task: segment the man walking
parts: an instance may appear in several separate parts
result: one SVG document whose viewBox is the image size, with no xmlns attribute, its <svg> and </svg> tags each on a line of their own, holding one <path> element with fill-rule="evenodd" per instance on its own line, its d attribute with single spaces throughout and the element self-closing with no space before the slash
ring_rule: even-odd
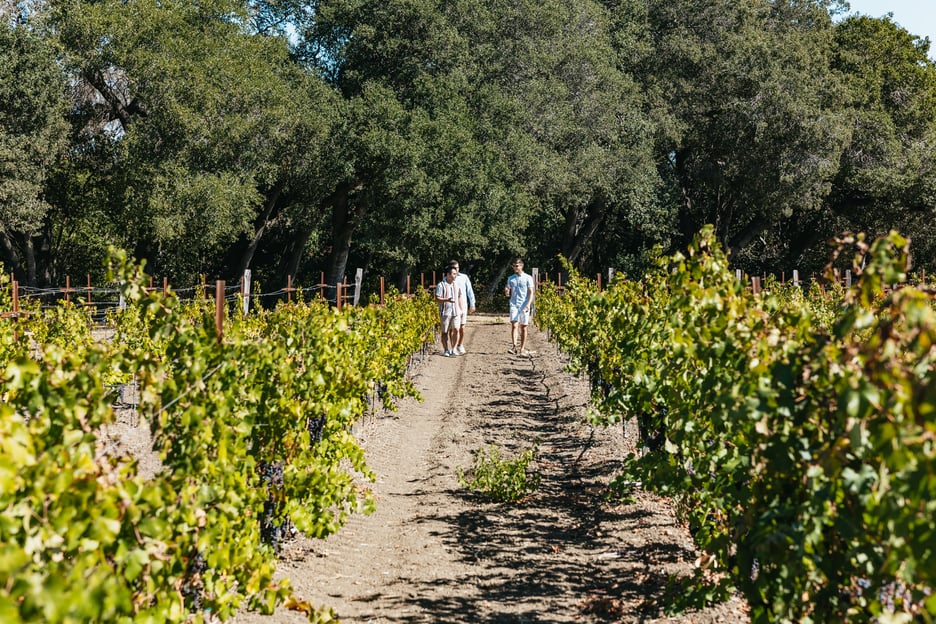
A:
<svg viewBox="0 0 936 624">
<path fill-rule="evenodd" d="M 505 293 L 509 299 L 512 348 L 511 346 L 510 353 L 525 355 L 529 354 L 525 347 L 527 335 L 527 327 L 530 321 L 531 313 L 531 307 L 534 301 L 535 286 L 532 276 L 523 272 L 524 262 L 518 257 L 512 264 L 515 273 L 508 279 Z"/>
<path fill-rule="evenodd" d="M 462 317 L 459 305 L 457 288 L 455 282 L 457 271 L 454 267 L 448 267 L 445 272 L 444 279 L 436 286 L 435 297 L 439 307 L 442 329 L 441 336 L 445 358 L 459 355 L 453 349 L 457 343 L 457 336 Z"/>
<path fill-rule="evenodd" d="M 459 262 L 456 260 L 449 261 L 449 267 L 455 269 L 456 273 L 455 283 L 457 289 L 461 312 L 461 318 L 457 335 L 457 341 L 453 350 L 459 355 L 465 355 L 464 340 L 465 326 L 467 322 L 467 317 L 469 313 L 474 313 L 476 301 L 472 286 L 471 281 L 468 275 L 460 272 Z"/>
</svg>

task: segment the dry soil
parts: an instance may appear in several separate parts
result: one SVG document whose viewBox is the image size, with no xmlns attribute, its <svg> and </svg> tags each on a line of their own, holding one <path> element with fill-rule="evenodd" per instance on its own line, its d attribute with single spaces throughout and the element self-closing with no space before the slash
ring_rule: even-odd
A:
<svg viewBox="0 0 936 624">
<path fill-rule="evenodd" d="M 741 599 L 678 616 L 665 616 L 667 578 L 690 573 L 698 556 L 687 530 L 676 520 L 669 501 L 639 491 L 628 502 L 608 498 L 608 483 L 634 442 L 630 429 L 591 427 L 586 420 L 588 385 L 565 372 L 563 360 L 543 334 L 531 327 L 528 346 L 533 353 L 523 357 L 508 353 L 509 327 L 504 317 L 478 315 L 470 317 L 465 339 L 466 356 L 444 358 L 438 345 L 414 367 L 413 379 L 424 401 L 403 400 L 396 412 L 382 411 L 354 426 L 377 480 L 372 485 L 378 508 L 371 516 L 354 516 L 342 530 L 323 541 L 297 537 L 284 544 L 280 569 L 303 599 L 331 607 L 343 623 L 681 622 L 738 624 L 750 622 Z M 518 503 L 491 503 L 459 486 L 457 470 L 471 466 L 475 452 L 494 443 L 508 456 L 534 446 L 539 450 L 535 468 L 542 477 L 539 490 Z M 282 608 L 269 617 L 244 610 L 234 620 L 239 624 L 296 623 L 306 621 L 302 614 Z"/>
</svg>

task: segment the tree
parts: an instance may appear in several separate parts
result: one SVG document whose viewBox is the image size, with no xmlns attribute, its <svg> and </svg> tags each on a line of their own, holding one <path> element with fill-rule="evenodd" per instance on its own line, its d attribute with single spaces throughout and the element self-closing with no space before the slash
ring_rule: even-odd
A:
<svg viewBox="0 0 936 624">
<path fill-rule="evenodd" d="M 679 200 L 679 226 L 684 244 L 704 223 L 714 223 L 718 237 L 732 250 L 734 261 L 751 271 L 770 267 L 786 253 L 787 240 L 767 240 L 789 219 L 821 211 L 835 175 L 847 132 L 841 103 L 842 89 L 830 68 L 830 42 L 833 30 L 830 12 L 839 2 L 688 0 L 677 3 L 652 0 L 649 16 L 656 37 L 654 63 L 646 75 L 660 81 L 675 122 L 659 137 L 658 154 L 671 196 Z"/>
<path fill-rule="evenodd" d="M 37 244 L 49 206 L 46 200 L 46 179 L 66 148 L 68 127 L 65 118 L 65 78 L 56 63 L 54 48 L 27 24 L 0 23 L 0 247 L 9 267 L 25 282 L 32 284 L 37 281 L 40 268 L 37 262 Z"/>
<path fill-rule="evenodd" d="M 75 119 L 83 125 L 85 145 L 110 144 L 111 149 L 77 149 L 82 156 L 108 158 L 109 177 L 97 181 L 106 186 L 111 235 L 150 263 L 151 269 L 183 282 L 210 271 L 235 273 L 249 266 L 264 234 L 281 215 L 309 217 L 294 231 L 297 238 L 310 235 L 304 224 L 316 221 L 313 213 L 325 191 L 319 178 L 326 167 L 318 149 L 330 130 L 333 93 L 291 60 L 285 39 L 253 33 L 246 7 L 235 1 L 134 3 L 67 0 L 56 5 L 55 27 L 66 49 L 73 76 L 85 87 L 84 115 Z"/>
<path fill-rule="evenodd" d="M 842 230 L 863 231 L 873 236 L 886 234 L 890 229 L 897 229 L 914 240 L 913 249 L 916 260 L 933 267 L 936 260 L 936 245 L 932 243 L 931 229 L 936 212 L 936 66 L 928 57 L 929 40 L 916 37 L 894 23 L 890 17 L 878 18 L 855 16 L 842 21 L 836 26 L 832 67 L 846 87 L 845 112 L 849 123 L 847 141 L 828 201 L 829 213 L 825 219 L 807 222 L 798 250 L 807 255 L 811 241 L 832 236 Z"/>
<path fill-rule="evenodd" d="M 612 46 L 614 16 L 600 5 L 590 1 L 531 3 L 513 3 L 490 0 L 453 5 L 458 12 L 454 19 L 469 39 L 472 58 L 466 69 L 469 84 L 479 85 L 472 97 L 481 135 L 501 153 L 510 178 L 508 189 L 524 199 L 527 226 L 521 243 L 506 251 L 511 254 L 530 253 L 539 264 L 549 264 L 560 252 L 578 265 L 588 259 L 595 234 L 610 218 L 625 215 L 624 221 L 639 222 L 639 214 L 652 205 L 656 180 L 650 140 L 652 125 L 646 112 L 647 105 L 640 88 Z"/>
</svg>

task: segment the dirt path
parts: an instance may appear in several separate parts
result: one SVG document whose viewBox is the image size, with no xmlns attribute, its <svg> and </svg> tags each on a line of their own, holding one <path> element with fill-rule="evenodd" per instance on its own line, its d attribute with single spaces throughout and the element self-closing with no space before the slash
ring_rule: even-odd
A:
<svg viewBox="0 0 936 624">
<path fill-rule="evenodd" d="M 593 429 L 582 420 L 589 389 L 564 371 L 555 349 L 533 327 L 528 345 L 534 356 L 508 355 L 508 326 L 503 317 L 472 316 L 466 334 L 467 355 L 455 358 L 432 354 L 418 368 L 414 380 L 425 401 L 403 401 L 398 412 L 369 417 L 356 429 L 378 481 L 372 486 L 377 498 L 377 511 L 370 516 L 354 516 L 344 528 L 326 540 L 295 539 L 284 546 L 281 569 L 304 599 L 332 607 L 342 622 L 446 622 L 682 622 L 736 624 L 749 622 L 740 600 L 676 618 L 662 617 L 660 607 L 668 574 L 689 572 L 696 556 L 687 532 L 676 524 L 668 503 L 641 493 L 632 504 L 615 504 L 605 499 L 607 483 L 632 440 L 625 439 L 621 428 Z M 537 444 L 542 483 L 537 493 L 518 504 L 486 503 L 457 485 L 456 470 L 471 466 L 473 452 L 493 442 L 510 454 Z M 271 617 L 245 612 L 235 617 L 238 624 L 305 622 L 301 614 L 281 609 Z"/>
</svg>

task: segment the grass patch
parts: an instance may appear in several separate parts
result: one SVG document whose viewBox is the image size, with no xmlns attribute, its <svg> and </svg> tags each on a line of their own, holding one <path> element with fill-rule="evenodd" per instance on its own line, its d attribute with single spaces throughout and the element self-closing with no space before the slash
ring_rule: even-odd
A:
<svg viewBox="0 0 936 624">
<path fill-rule="evenodd" d="M 525 450 L 513 459 L 502 457 L 500 448 L 493 444 L 476 452 L 473 466 L 467 471 L 459 468 L 457 474 L 458 481 L 461 486 L 477 492 L 496 502 L 515 502 L 536 491 L 540 483 L 540 475 L 530 470 L 530 465 L 535 462 L 537 451 L 536 447 Z"/>
</svg>

